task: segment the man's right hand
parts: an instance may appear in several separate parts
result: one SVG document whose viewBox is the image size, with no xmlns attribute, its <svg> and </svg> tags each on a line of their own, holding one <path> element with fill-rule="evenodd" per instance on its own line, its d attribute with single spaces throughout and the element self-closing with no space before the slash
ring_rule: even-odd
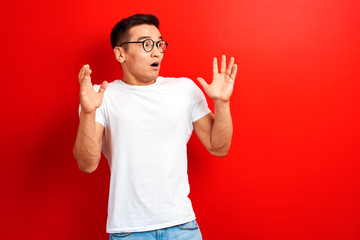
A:
<svg viewBox="0 0 360 240">
<path fill-rule="evenodd" d="M 80 85 L 80 103 L 82 111 L 86 113 L 90 113 L 95 112 L 98 107 L 102 104 L 104 93 L 107 87 L 107 82 L 105 81 L 102 83 L 100 88 L 98 92 L 95 91 L 92 84 L 90 75 L 92 71 L 91 70 L 89 65 L 84 65 L 81 69 L 78 76 Z"/>
</svg>

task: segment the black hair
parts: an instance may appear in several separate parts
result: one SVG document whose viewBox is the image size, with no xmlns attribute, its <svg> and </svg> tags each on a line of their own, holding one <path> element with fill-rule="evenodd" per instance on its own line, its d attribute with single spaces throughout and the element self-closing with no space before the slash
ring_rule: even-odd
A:
<svg viewBox="0 0 360 240">
<path fill-rule="evenodd" d="M 111 32 L 110 38 L 111 44 L 113 49 L 126 39 L 127 39 L 129 29 L 133 27 L 134 26 L 144 24 L 153 25 L 157 28 L 159 28 L 159 21 L 157 17 L 151 14 L 136 14 L 124 19 L 123 19 L 114 26 Z"/>
</svg>

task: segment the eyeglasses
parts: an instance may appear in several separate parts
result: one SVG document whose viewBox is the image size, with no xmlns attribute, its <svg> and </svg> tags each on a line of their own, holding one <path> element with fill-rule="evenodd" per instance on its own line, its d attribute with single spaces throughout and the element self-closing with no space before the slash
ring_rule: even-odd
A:
<svg viewBox="0 0 360 240">
<path fill-rule="evenodd" d="M 152 51 L 156 43 L 156 46 L 160 51 L 162 53 L 166 51 L 168 44 L 166 41 L 162 40 L 155 42 L 155 41 L 151 39 L 147 39 L 143 41 L 129 42 L 124 42 L 119 45 L 119 47 L 120 47 L 125 44 L 132 43 L 142 43 L 143 47 L 143 49 L 147 52 L 148 52 Z"/>
</svg>

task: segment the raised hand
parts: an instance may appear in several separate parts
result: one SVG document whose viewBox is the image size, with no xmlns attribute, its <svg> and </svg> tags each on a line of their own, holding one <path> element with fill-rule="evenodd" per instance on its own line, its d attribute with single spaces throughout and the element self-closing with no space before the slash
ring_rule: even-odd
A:
<svg viewBox="0 0 360 240">
<path fill-rule="evenodd" d="M 214 57 L 213 62 L 213 79 L 210 85 L 206 82 L 203 78 L 199 77 L 197 79 L 204 89 L 207 95 L 214 100 L 228 101 L 232 95 L 234 83 L 237 71 L 237 65 L 233 63 L 235 61 L 233 57 L 231 58 L 227 69 L 226 68 L 226 57 L 227 56 L 223 55 L 221 61 L 221 66 L 219 74 L 217 59 L 218 58 Z"/>
<path fill-rule="evenodd" d="M 89 113 L 96 111 L 97 108 L 102 104 L 103 98 L 104 93 L 107 87 L 107 82 L 105 81 L 102 83 L 100 88 L 98 92 L 95 91 L 92 84 L 90 75 L 92 71 L 91 70 L 89 66 L 90 65 L 84 65 L 81 69 L 78 76 L 80 85 L 80 102 L 82 111 Z"/>
</svg>

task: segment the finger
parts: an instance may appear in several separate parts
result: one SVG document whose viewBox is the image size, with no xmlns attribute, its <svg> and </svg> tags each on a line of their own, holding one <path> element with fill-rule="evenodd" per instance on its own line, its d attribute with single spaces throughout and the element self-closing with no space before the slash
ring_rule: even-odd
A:
<svg viewBox="0 0 360 240">
<path fill-rule="evenodd" d="M 79 77 L 79 82 L 81 83 L 84 79 L 86 73 L 90 68 L 88 64 L 87 64 L 83 66 L 80 71 L 79 74 L 78 79 Z"/>
<path fill-rule="evenodd" d="M 85 77 L 89 77 L 92 72 L 92 70 L 91 69 L 87 69 L 84 74 Z"/>
<path fill-rule="evenodd" d="M 230 77 L 231 79 L 235 80 L 235 79 L 237 72 L 238 67 L 236 63 L 232 69 L 232 71 Z"/>
<path fill-rule="evenodd" d="M 106 81 L 102 82 L 102 83 L 100 87 L 99 92 L 99 93 L 103 94 L 105 91 L 107 87 L 108 83 L 109 82 Z"/>
<path fill-rule="evenodd" d="M 231 57 L 228 67 L 225 73 L 230 76 L 230 75 L 232 71 L 232 69 L 234 65 L 234 60 L 235 62 L 234 57 Z"/>
<path fill-rule="evenodd" d="M 222 55 L 221 66 L 221 73 L 225 73 L 226 67 L 226 56 L 224 55 Z"/>
<path fill-rule="evenodd" d="M 81 80 L 80 78 L 80 85 L 85 84 L 91 83 L 91 76 L 90 76 L 92 72 L 92 70 L 90 69 L 87 70 L 86 69 L 83 76 Z"/>
<path fill-rule="evenodd" d="M 200 84 L 203 88 L 205 90 L 209 85 L 207 83 L 203 78 L 199 77 L 197 79 Z"/>
<path fill-rule="evenodd" d="M 217 59 L 215 56 L 213 59 L 213 72 L 214 76 L 216 74 L 218 74 L 218 68 Z"/>
<path fill-rule="evenodd" d="M 83 77 L 84 73 L 86 69 L 86 65 L 83 65 L 79 72 L 78 76 L 79 82 L 80 82 Z"/>
</svg>

